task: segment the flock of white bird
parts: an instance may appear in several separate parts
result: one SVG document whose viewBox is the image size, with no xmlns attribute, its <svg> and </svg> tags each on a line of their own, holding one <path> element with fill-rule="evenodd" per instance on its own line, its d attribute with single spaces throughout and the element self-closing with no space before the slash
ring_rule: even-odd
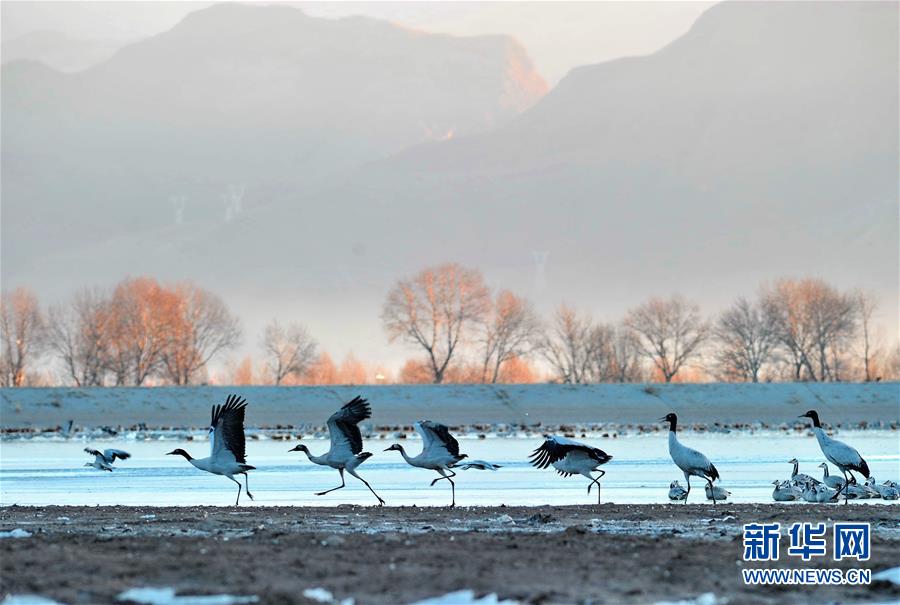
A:
<svg viewBox="0 0 900 605">
<path fill-rule="evenodd" d="M 844 500 L 868 498 L 898 499 L 898 484 L 889 480 L 877 486 L 866 462 L 854 448 L 830 437 L 823 431 L 816 411 L 812 410 L 801 416 L 812 419 L 814 433 L 825 458 L 839 469 L 843 476 L 829 475 L 828 465 L 823 462 L 824 475 L 822 481 L 798 472 L 799 462 L 792 458 L 793 471 L 790 480 L 774 482 L 773 499 L 777 501 L 836 502 L 842 495 Z M 226 477 L 237 485 L 237 506 L 243 489 L 249 498 L 248 472 L 256 468 L 246 463 L 244 420 L 247 401 L 236 395 L 229 395 L 224 404 L 212 406 L 209 430 L 210 456 L 198 459 L 179 447 L 167 454 L 182 456 L 197 469 Z M 323 495 L 345 487 L 345 471 L 363 483 L 377 499 L 379 506 L 386 503 L 356 471 L 373 454 L 363 451 L 363 442 L 358 423 L 371 417 L 371 407 L 366 399 L 355 397 L 327 419 L 331 447 L 324 454 L 314 455 L 304 443 L 289 450 L 304 453 L 312 463 L 333 468 L 339 472 L 341 485 L 315 494 Z M 422 440 L 422 452 L 411 457 L 400 443 L 391 445 L 384 451 L 397 451 L 410 466 L 436 471 L 439 475 L 430 485 L 446 479 L 451 487 L 451 507 L 455 505 L 455 469 L 496 471 L 501 466 L 482 460 L 472 460 L 460 453 L 459 444 L 445 425 L 423 419 L 414 425 Z M 599 468 L 613 458 L 601 449 L 565 437 L 547 436 L 544 441 L 531 455 L 529 460 L 536 468 L 545 469 L 551 466 L 563 477 L 580 475 L 588 479 L 587 494 L 596 484 L 600 504 L 600 480 L 606 472 Z M 670 483 L 669 500 L 687 502 L 691 489 L 691 476 L 705 481 L 706 498 L 714 502 L 726 500 L 732 493 L 713 483 L 720 478 L 718 471 L 705 455 L 682 444 L 677 437 L 677 415 L 671 412 L 659 420 L 669 424 L 668 442 L 669 454 L 684 476 L 686 488 L 677 481 Z M 93 462 L 84 465 L 103 471 L 112 471 L 114 462 L 131 458 L 129 453 L 115 449 L 100 451 L 86 447 L 85 452 L 95 457 Z M 858 484 L 853 472 L 861 473 L 867 479 L 863 485 Z M 244 475 L 244 486 L 234 477 Z"/>
</svg>

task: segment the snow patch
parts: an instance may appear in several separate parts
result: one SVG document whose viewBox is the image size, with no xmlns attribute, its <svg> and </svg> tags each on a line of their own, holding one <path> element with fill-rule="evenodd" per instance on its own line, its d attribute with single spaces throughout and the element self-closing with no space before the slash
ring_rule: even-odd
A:
<svg viewBox="0 0 900 605">
<path fill-rule="evenodd" d="M 332 605 L 354 605 L 355 602 L 353 598 L 349 598 L 339 601 L 335 598 L 331 592 L 326 589 L 319 587 L 315 588 L 305 589 L 302 594 L 307 599 L 322 603 L 326 603 Z"/>
<path fill-rule="evenodd" d="M 720 605 L 725 603 L 727 599 L 719 599 L 712 593 L 705 593 L 692 599 L 688 599 L 676 601 L 663 601 L 655 603 L 655 605 Z"/>
<path fill-rule="evenodd" d="M 24 538 L 31 537 L 32 533 L 19 528 L 8 531 L 0 531 L 0 538 Z"/>
<path fill-rule="evenodd" d="M 462 590 L 443 595 L 422 600 L 409 604 L 412 605 L 520 605 L 519 601 L 511 600 L 499 600 L 496 594 L 492 593 L 477 599 L 474 591 L 470 590 Z"/>
<path fill-rule="evenodd" d="M 893 567 L 873 574 L 872 580 L 877 580 L 890 582 L 897 585 L 900 585 L 900 567 Z"/>
<path fill-rule="evenodd" d="M 130 589 L 119 594 L 116 600 L 136 602 L 145 605 L 232 605 L 246 603 L 256 603 L 259 599 L 255 596 L 237 596 L 228 594 L 214 595 L 176 595 L 176 589 L 167 587 L 161 588 L 144 587 Z"/>
<path fill-rule="evenodd" d="M 63 604 L 48 598 L 37 595 L 8 595 L 0 604 L 1 605 L 63 605 Z"/>
</svg>

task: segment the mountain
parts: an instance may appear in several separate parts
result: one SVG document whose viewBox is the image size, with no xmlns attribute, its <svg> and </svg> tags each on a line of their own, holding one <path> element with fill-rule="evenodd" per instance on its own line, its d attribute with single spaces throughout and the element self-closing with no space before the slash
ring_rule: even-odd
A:
<svg viewBox="0 0 900 605">
<path fill-rule="evenodd" d="M 533 104 L 547 89 L 520 45 L 507 36 L 458 37 L 426 34 L 368 18 L 315 19 L 290 6 L 241 5 L 226 3 L 192 13 L 170 31 L 123 48 L 108 60 L 76 74 L 62 74 L 36 62 L 15 62 L 2 66 L 4 256 L 19 263 L 50 247 L 61 251 L 126 233 L 142 232 L 179 222 L 212 223 L 277 198 L 292 198 L 364 162 L 381 158 L 423 141 L 475 133 L 503 124 Z"/>
<path fill-rule="evenodd" d="M 864 287 L 882 296 L 882 319 L 896 330 L 898 279 L 898 69 L 898 6 L 894 3 L 723 3 L 710 8 L 685 35 L 654 54 L 576 68 L 534 106 L 494 128 L 448 140 L 420 144 L 342 171 L 335 182 L 271 193 L 268 202 L 230 222 L 207 223 L 200 228 L 167 227 L 80 248 L 72 253 L 41 256 L 40 263 L 16 269 L 18 279 L 69 287 L 86 282 L 79 270 L 111 280 L 125 274 L 150 273 L 169 279 L 195 278 L 224 293 L 245 318 L 292 314 L 304 318 L 314 333 L 329 334 L 334 347 L 366 346 L 384 353 L 377 312 L 391 281 L 428 263 L 452 260 L 483 268 L 490 282 L 532 296 L 543 310 L 564 300 L 612 319 L 649 295 L 680 292 L 714 309 L 740 295 L 752 295 L 761 281 L 782 276 L 815 275 L 845 287 Z"/>
<path fill-rule="evenodd" d="M 22 60 L 39 62 L 60 71 L 67 72 L 79 71 L 108 59 L 126 42 L 118 40 L 102 40 L 74 38 L 60 32 L 47 30 L 33 32 L 2 41 L 2 60 L 3 64 Z"/>
</svg>

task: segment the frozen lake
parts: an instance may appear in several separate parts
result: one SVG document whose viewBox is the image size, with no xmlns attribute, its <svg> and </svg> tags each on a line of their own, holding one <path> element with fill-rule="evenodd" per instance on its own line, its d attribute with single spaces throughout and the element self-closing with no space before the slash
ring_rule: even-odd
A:
<svg viewBox="0 0 900 605">
<path fill-rule="evenodd" d="M 233 505 L 236 487 L 225 478 L 197 471 L 181 457 L 164 454 L 180 446 L 196 457 L 208 456 L 207 441 L 108 441 L 86 442 L 74 439 L 69 441 L 7 441 L 0 444 L 0 503 L 5 505 Z M 586 495 L 587 480 L 578 477 L 562 478 L 551 470 L 540 471 L 527 464 L 527 455 L 542 442 L 537 438 L 460 438 L 461 451 L 476 459 L 484 459 L 504 465 L 498 472 L 457 471 L 457 505 L 497 505 L 588 504 L 596 502 L 596 494 Z M 732 492 L 731 502 L 771 502 L 772 480 L 789 478 L 791 467 L 786 461 L 796 456 L 801 462 L 800 471 L 821 478 L 821 470 L 815 466 L 824 460 L 815 439 L 807 435 L 731 433 L 681 433 L 681 441 L 704 452 L 718 468 L 723 480 L 718 484 Z M 319 498 L 313 494 L 340 484 L 337 471 L 311 464 L 302 454 L 287 452 L 296 442 L 248 439 L 248 462 L 258 468 L 249 475 L 254 502 L 242 496 L 240 505 L 304 505 L 373 504 L 375 499 L 358 480 L 347 475 L 347 487 Z M 669 482 L 684 478 L 668 457 L 666 433 L 584 440 L 614 456 L 602 481 L 604 503 L 666 503 Z M 450 491 L 445 481 L 429 487 L 436 473 L 407 466 L 396 452 L 382 452 L 394 439 L 367 439 L 366 450 L 376 454 L 358 469 L 389 505 L 441 506 L 449 503 Z M 896 431 L 841 431 L 837 436 L 860 450 L 878 481 L 900 478 L 900 448 Z M 133 453 L 131 460 L 116 462 L 117 468 L 112 474 L 81 466 L 92 459 L 81 450 L 88 445 L 101 449 L 116 447 Z M 303 439 L 313 452 L 319 455 L 329 448 L 327 440 Z M 692 481 L 691 503 L 703 502 L 702 481 Z M 413 454 L 420 450 L 419 439 L 399 440 Z M 861 502 L 890 504 L 878 499 Z"/>
</svg>

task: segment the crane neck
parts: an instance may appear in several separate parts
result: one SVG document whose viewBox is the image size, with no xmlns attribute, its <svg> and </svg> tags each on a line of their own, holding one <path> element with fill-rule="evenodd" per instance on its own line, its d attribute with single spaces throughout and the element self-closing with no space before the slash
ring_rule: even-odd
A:
<svg viewBox="0 0 900 605">
<path fill-rule="evenodd" d="M 402 445 L 398 445 L 399 450 L 401 455 L 405 460 L 408 464 L 414 465 L 412 458 L 408 455 L 406 451 Z"/>
<path fill-rule="evenodd" d="M 324 456 L 315 456 L 307 449 L 304 450 L 302 450 L 310 461 L 316 464 L 323 465 L 325 464 L 324 460 Z"/>
<path fill-rule="evenodd" d="M 794 462 L 793 465 L 793 471 L 791 476 L 793 477 L 797 475 L 798 474 L 799 466 L 799 462 Z"/>
</svg>

